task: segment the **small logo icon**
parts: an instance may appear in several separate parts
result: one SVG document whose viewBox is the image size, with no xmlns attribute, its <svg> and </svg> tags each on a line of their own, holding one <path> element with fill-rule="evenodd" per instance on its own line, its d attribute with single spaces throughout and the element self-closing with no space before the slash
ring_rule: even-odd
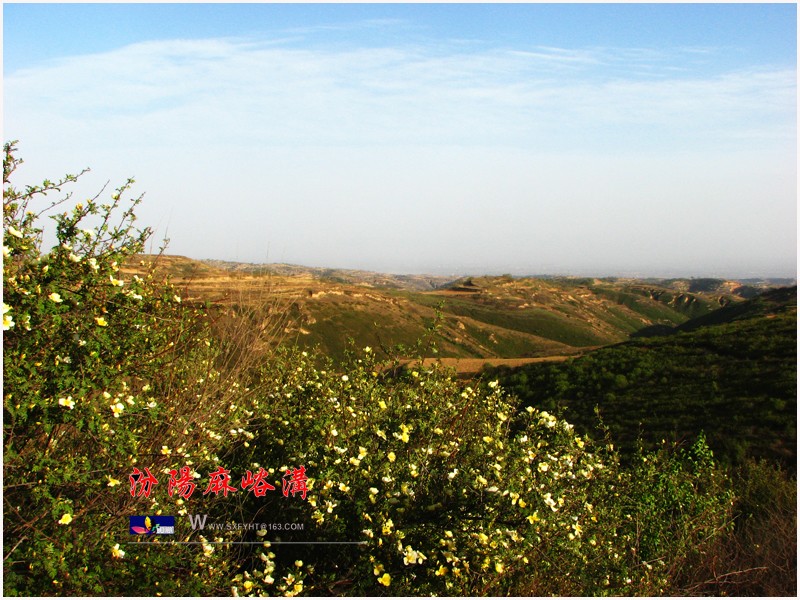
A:
<svg viewBox="0 0 800 600">
<path fill-rule="evenodd" d="M 174 524 L 175 526 L 175 516 L 129 516 L 129 533 L 135 535 L 171 535 L 175 533 Z"/>
</svg>

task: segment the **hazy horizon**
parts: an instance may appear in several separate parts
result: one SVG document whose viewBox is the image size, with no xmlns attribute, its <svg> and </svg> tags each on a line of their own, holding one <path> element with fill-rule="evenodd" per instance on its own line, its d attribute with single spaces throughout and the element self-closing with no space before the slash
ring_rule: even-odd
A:
<svg viewBox="0 0 800 600">
<path fill-rule="evenodd" d="M 322 264 L 301 264 L 289 262 L 228 260 L 209 257 L 195 257 L 185 256 L 185 258 L 201 262 L 220 261 L 258 266 L 282 265 L 299 268 L 361 271 L 379 274 L 402 276 L 471 277 L 511 275 L 516 278 L 576 277 L 650 279 L 701 279 L 706 278 L 728 280 L 797 280 L 796 273 L 766 275 L 762 273 L 747 273 L 733 274 L 721 272 L 705 272 L 700 270 L 690 273 L 668 270 L 653 272 L 630 271 L 624 272 L 590 271 L 562 271 L 558 270 L 538 272 L 529 272 L 523 267 L 485 271 L 481 271 L 480 268 L 471 269 L 467 266 L 462 269 L 453 271 L 443 268 L 438 269 L 434 266 L 431 270 L 415 272 L 403 271 L 378 271 L 353 267 L 333 267 Z M 167 250 L 166 255 L 175 255 Z"/>
<path fill-rule="evenodd" d="M 796 4 L 443 4 L 290 5 L 279 4 L 3 4 L 4 140 L 19 139 L 19 156 L 26 161 L 13 180 L 19 186 L 92 168 L 75 188 L 75 199 L 92 196 L 109 180 L 109 190 L 135 176 L 134 194 L 146 193 L 137 222 L 155 228 L 154 243 L 169 237 L 168 254 L 252 263 L 270 262 L 402 274 L 549 274 L 634 277 L 797 278 Z"/>
</svg>

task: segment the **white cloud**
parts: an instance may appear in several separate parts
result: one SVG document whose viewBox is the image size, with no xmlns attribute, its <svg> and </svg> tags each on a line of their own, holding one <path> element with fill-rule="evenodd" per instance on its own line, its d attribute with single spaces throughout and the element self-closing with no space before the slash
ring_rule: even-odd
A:
<svg viewBox="0 0 800 600">
<path fill-rule="evenodd" d="M 346 50 L 331 52 L 279 48 L 229 40 L 145 42 L 104 54 L 75 57 L 45 68 L 14 73 L 5 80 L 10 125 L 40 116 L 86 122 L 114 134 L 115 139 L 175 137 L 170 128 L 194 139 L 216 134 L 220 126 L 237 135 L 283 143 L 326 143 L 330 144 L 410 142 L 428 144 L 471 143 L 519 143 L 531 134 L 559 135 L 563 131 L 643 124 L 667 127 L 678 136 L 684 131 L 720 129 L 719 134 L 738 136 L 736 122 L 760 127 L 762 135 L 785 137 L 792 117 L 795 73 L 787 71 L 727 73 L 705 78 L 682 77 L 656 80 L 605 78 L 602 64 L 623 60 L 627 52 L 584 51 L 544 48 L 539 52 L 495 51 L 447 54 L 429 53 L 422 47 Z"/>
</svg>

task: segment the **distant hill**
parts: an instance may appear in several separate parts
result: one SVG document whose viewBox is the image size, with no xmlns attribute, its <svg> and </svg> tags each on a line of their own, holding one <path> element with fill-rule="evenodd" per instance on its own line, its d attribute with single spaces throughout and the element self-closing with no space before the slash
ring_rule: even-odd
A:
<svg viewBox="0 0 800 600">
<path fill-rule="evenodd" d="M 360 270 L 311 267 L 281 263 L 254 264 L 206 259 L 202 263 L 224 270 L 255 275 L 308 276 L 324 281 L 335 283 L 349 284 L 390 289 L 401 289 L 421 291 L 435 289 L 452 281 L 452 277 L 428 275 L 398 275 L 372 272 Z"/>
<path fill-rule="evenodd" d="M 414 353 L 410 349 L 435 325 L 435 332 L 428 337 L 438 348 L 437 356 L 459 358 L 530 358 L 574 355 L 596 347 L 618 343 L 654 329 L 663 332 L 722 307 L 740 304 L 745 298 L 736 292 L 743 286 L 722 280 L 706 281 L 692 292 L 692 280 L 643 280 L 608 278 L 516 278 L 509 276 L 473 276 L 452 281 L 447 278 L 423 275 L 391 275 L 352 270 L 328 269 L 279 264 L 249 264 L 218 261 L 196 261 L 185 257 L 161 256 L 157 261 L 159 271 L 170 275 L 188 302 L 208 302 L 218 309 L 241 309 L 252 313 L 254 321 L 269 314 L 282 320 L 283 341 L 306 347 L 316 346 L 335 359 L 342 358 L 351 338 L 358 347 L 368 346 L 394 354 Z M 149 255 L 133 259 L 126 267 L 131 273 L 145 270 L 155 259 Z"/>
</svg>

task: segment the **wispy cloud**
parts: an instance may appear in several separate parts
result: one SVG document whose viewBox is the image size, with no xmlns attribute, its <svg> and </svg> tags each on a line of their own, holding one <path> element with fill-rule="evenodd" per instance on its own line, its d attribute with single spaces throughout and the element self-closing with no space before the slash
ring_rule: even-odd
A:
<svg viewBox="0 0 800 600">
<path fill-rule="evenodd" d="M 700 77 L 682 70 L 675 74 L 665 69 L 670 64 L 665 54 L 636 49 L 574 50 L 544 47 L 534 51 L 505 50 L 434 52 L 423 46 L 369 48 L 332 51 L 282 48 L 270 44 L 225 40 L 199 40 L 138 43 L 109 53 L 64 59 L 59 64 L 12 73 L 5 81 L 7 112 L 15 117 L 36 114 L 66 121 L 91 123 L 95 127 L 116 129 L 116 138 L 145 135 L 152 139 L 172 135 L 164 120 L 175 119 L 175 126 L 193 129 L 192 136 L 203 137 L 223 123 L 232 133 L 288 144 L 409 143 L 438 144 L 467 143 L 518 144 L 531 134 L 568 135 L 577 130 L 647 125 L 652 128 L 669 128 L 675 136 L 701 129 L 723 137 L 741 137 L 737 123 L 762 137 L 790 137 L 796 73 L 770 70 L 723 73 Z M 644 68 L 659 69 L 659 78 L 649 79 L 636 75 Z"/>
</svg>

